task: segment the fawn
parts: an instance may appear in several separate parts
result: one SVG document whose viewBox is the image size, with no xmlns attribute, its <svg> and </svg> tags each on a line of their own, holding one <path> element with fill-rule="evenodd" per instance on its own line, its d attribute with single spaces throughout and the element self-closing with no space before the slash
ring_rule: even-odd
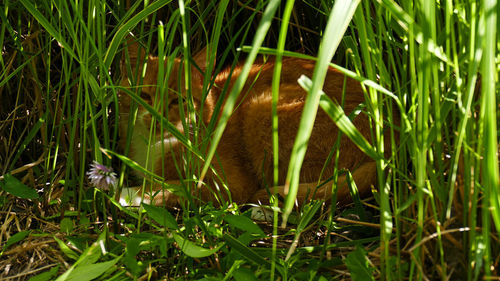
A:
<svg viewBox="0 0 500 281">
<path fill-rule="evenodd" d="M 216 156 L 212 162 L 213 170 L 221 177 L 216 177 L 214 172 L 210 173 L 205 180 L 206 186 L 190 191 L 194 194 L 200 194 L 203 201 L 213 200 L 213 187 L 222 187 L 221 179 L 227 185 L 232 200 L 237 203 L 256 202 L 268 202 L 269 192 L 273 190 L 272 119 L 271 85 L 273 75 L 274 59 L 256 61 L 252 68 L 217 148 Z M 128 45 L 129 60 L 132 73 L 140 75 L 146 66 L 140 89 L 140 97 L 151 105 L 162 101 L 168 109 L 168 120 L 182 132 L 183 128 L 180 109 L 179 96 L 186 97 L 186 92 L 177 88 L 185 82 L 178 83 L 183 71 L 183 62 L 179 59 L 161 61 L 156 57 L 147 55 L 137 42 Z M 283 196 L 286 173 L 307 92 L 300 87 L 296 80 L 303 74 L 312 77 L 315 61 L 295 58 L 283 58 L 279 91 L 278 111 L 279 157 L 279 181 L 278 192 Z M 152 140 L 148 141 L 153 118 L 145 108 L 139 106 L 130 146 L 129 157 L 141 165 L 164 177 L 169 184 L 180 185 L 179 173 L 175 163 L 182 165 L 182 144 L 169 134 L 156 129 Z M 313 198 L 329 198 L 331 194 L 331 183 L 317 188 L 319 182 L 332 176 L 334 169 L 333 161 L 324 168 L 329 154 L 337 141 L 339 130 L 331 119 L 320 108 L 316 118 L 300 175 L 298 202 Z M 204 108 L 197 117 L 206 125 L 215 113 L 214 109 L 218 100 L 224 98 L 221 94 L 226 81 L 231 88 L 241 72 L 242 64 L 223 70 L 213 78 L 214 84 L 203 98 L 203 79 L 207 64 L 206 50 L 194 55 L 191 70 L 191 90 L 194 106 L 197 110 Z M 361 195 L 369 193 L 371 185 L 376 182 L 376 163 L 358 149 L 347 137 L 343 135 L 340 139 L 338 168 L 352 171 L 354 180 Z M 340 101 L 345 86 L 343 109 L 348 115 L 364 101 L 364 95 L 359 83 L 330 67 L 327 74 L 323 90 L 330 98 Z M 125 145 L 125 137 L 129 128 L 129 115 L 131 100 L 130 95 L 119 93 L 121 147 Z M 165 100 L 159 100 L 157 92 L 158 66 L 162 63 L 171 69 L 167 85 L 169 90 Z M 178 204 L 179 197 L 165 190 L 158 193 L 152 201 L 157 205 L 174 206 Z M 354 117 L 352 121 L 365 138 L 370 139 L 369 119 L 364 112 Z M 345 176 L 338 176 L 338 201 L 345 202 L 350 200 Z M 120 86 L 132 87 L 126 76 L 126 65 L 122 64 L 123 79 Z M 162 189 L 158 183 L 151 193 L 144 194 L 145 201 L 151 201 L 151 194 Z M 228 194 L 221 188 L 221 193 L 227 200 Z M 151 154 L 146 162 L 146 156 L 148 149 Z"/>
</svg>

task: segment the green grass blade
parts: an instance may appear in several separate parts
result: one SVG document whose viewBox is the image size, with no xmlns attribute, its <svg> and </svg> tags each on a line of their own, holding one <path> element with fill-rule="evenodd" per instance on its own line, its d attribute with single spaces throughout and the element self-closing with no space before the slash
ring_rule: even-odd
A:
<svg viewBox="0 0 500 281">
<path fill-rule="evenodd" d="M 497 30 L 497 8 L 498 2 L 495 0 L 487 0 L 482 2 L 482 7 L 485 18 L 485 32 L 483 44 L 483 58 L 481 71 L 483 79 L 482 91 L 481 92 L 482 98 L 481 115 L 483 116 L 484 140 L 484 158 L 482 174 L 482 180 L 485 191 L 485 199 L 489 201 L 484 208 L 483 213 L 483 233 L 486 244 L 486 259 L 484 267 L 487 276 L 491 275 L 489 258 L 493 258 L 490 253 L 492 250 L 490 247 L 489 213 L 490 213 L 497 230 L 500 229 L 500 207 L 499 174 L 498 153 L 497 116 L 498 108 L 496 88 L 496 82 L 499 78 L 496 68 L 497 57 L 496 48 L 498 43 Z M 487 207 L 489 212 L 485 212 Z"/>
<path fill-rule="evenodd" d="M 260 23 L 253 40 L 253 48 L 248 57 L 243 67 L 239 76 L 230 92 L 225 105 L 222 111 L 218 125 L 214 133 L 210 147 L 206 157 L 206 161 L 203 167 L 200 177 L 200 183 L 201 183 L 208 170 L 210 163 L 214 156 L 219 142 L 221 138 L 230 116 L 234 108 L 238 96 L 244 86 L 254 61 L 258 53 L 258 50 L 264 39 L 271 24 L 272 19 L 279 5 L 280 1 L 272 0 L 268 5 L 265 10 Z"/>
<path fill-rule="evenodd" d="M 116 54 L 121 43 L 125 37 L 137 24 L 156 11 L 167 4 L 173 0 L 159 0 L 152 3 L 134 16 L 129 20 L 122 25 L 117 31 L 113 37 L 110 44 L 104 57 L 104 67 L 108 70 Z"/>
<path fill-rule="evenodd" d="M 310 222 L 319 209 L 321 207 L 322 203 L 321 201 L 312 201 L 312 202 L 304 207 L 303 210 L 304 211 L 301 216 L 299 223 L 295 232 L 295 236 L 292 243 L 286 256 L 285 261 L 288 261 L 291 257 L 293 253 L 294 253 L 299 242 L 300 237 L 303 231 L 308 227 Z"/>
<path fill-rule="evenodd" d="M 200 152 L 194 147 L 192 145 L 189 139 L 182 133 L 171 123 L 154 108 L 137 95 L 136 93 L 126 88 L 122 87 L 115 87 L 123 92 L 127 94 L 136 102 L 140 105 L 144 107 L 155 119 L 162 123 L 165 129 L 181 143 L 187 148 L 191 151 L 197 156 L 201 158 L 202 156 Z"/>
<path fill-rule="evenodd" d="M 270 268 L 271 267 L 271 263 L 252 249 L 246 246 L 229 234 L 225 234 L 223 238 L 230 247 L 235 250 L 246 259 L 251 262 L 257 264 Z M 285 277 L 283 265 L 279 264 L 276 264 L 276 269 Z"/>
<path fill-rule="evenodd" d="M 47 19 L 47 18 L 42 15 L 30 0 L 19 0 L 24 6 L 39 23 L 53 36 L 64 49 L 68 54 L 76 60 L 79 61 L 79 59 L 71 47 L 66 41 L 64 37 Z"/>
<path fill-rule="evenodd" d="M 45 123 L 49 112 L 45 112 L 44 114 L 36 123 L 30 130 L 26 137 L 24 139 L 17 151 L 11 163 L 11 165 L 7 171 L 11 171 L 14 167 L 12 166 L 15 165 L 28 145 L 33 139 L 34 138 Z"/>
<path fill-rule="evenodd" d="M 335 123 L 339 129 L 348 137 L 366 154 L 375 160 L 384 158 L 378 154 L 372 146 L 357 129 L 345 113 L 340 105 L 336 101 L 332 100 L 322 91 L 320 91 L 320 98 L 319 105 L 328 115 Z M 307 77 L 303 75 L 299 79 L 299 83 L 303 89 L 309 92 L 312 86 L 312 81 Z"/>
<path fill-rule="evenodd" d="M 498 108 L 496 88 L 496 81 L 498 81 L 498 74 L 495 62 L 497 58 L 496 55 L 497 36 L 496 23 L 498 19 L 495 8 L 499 3 L 494 0 L 483 1 L 484 11 L 486 15 L 486 31 L 484 41 L 484 51 L 482 73 L 483 80 L 482 95 L 485 100 L 484 104 L 486 105 L 485 112 L 484 127 L 485 133 L 485 171 L 483 171 L 483 177 L 486 188 L 491 192 L 490 203 L 493 208 L 492 213 L 494 221 L 498 229 L 500 229 L 500 195 L 498 187 L 499 183 L 498 166 L 497 120 L 497 112 Z"/>
<path fill-rule="evenodd" d="M 391 0 L 382 0 L 381 4 L 389 10 L 398 20 L 399 25 L 402 27 L 405 32 L 408 32 L 411 27 L 415 33 L 414 36 L 415 41 L 420 44 L 424 45 L 428 52 L 432 54 L 444 62 L 449 66 L 454 67 L 454 63 L 448 58 L 441 48 L 436 42 L 433 38 L 425 38 L 427 44 L 424 44 L 424 36 L 426 36 L 422 30 L 422 27 L 416 23 L 414 17 L 410 15 L 400 6 L 395 2 Z"/>
<path fill-rule="evenodd" d="M 320 92 L 325 79 L 329 64 L 357 7 L 359 0 L 351 1 L 337 1 L 334 6 L 330 15 L 322 42 L 319 51 L 318 60 L 315 66 L 312 79 L 313 82 L 311 90 L 306 99 L 299 127 L 290 159 L 290 162 L 285 185 L 288 192 L 284 207 L 283 220 L 282 226 L 286 225 L 288 217 L 291 212 L 298 190 L 300 171 L 307 147 L 308 140 L 311 134 L 315 118 L 319 104 Z"/>
<path fill-rule="evenodd" d="M 278 124 L 278 112 L 277 110 L 279 98 L 279 90 L 282 66 L 282 58 L 285 45 L 290 17 L 294 6 L 294 0 L 287 0 L 284 13 L 282 20 L 277 47 L 277 51 L 272 82 L 271 88 L 272 90 L 272 144 L 273 166 L 273 187 L 274 185 L 273 195 L 270 201 L 273 205 L 273 238 L 271 266 L 271 275 L 270 279 L 274 280 L 276 264 L 276 253 L 278 233 L 278 200 L 276 196 L 277 192 L 279 177 L 279 147 Z M 291 248 L 287 257 L 289 257 L 293 251 Z M 301 235 L 299 231 L 297 235 Z M 298 236 L 296 236 L 296 240 L 298 240 Z"/>
<path fill-rule="evenodd" d="M 0 72 L 0 88 L 4 86 L 8 81 L 17 75 L 20 71 L 24 69 L 24 67 L 28 66 L 31 61 L 35 58 L 41 53 L 42 53 L 42 50 L 29 58 L 19 66 L 11 73 L 6 77 L 4 78 L 7 72 L 7 68 L 4 68 L 2 72 L 1 74 Z"/>
</svg>

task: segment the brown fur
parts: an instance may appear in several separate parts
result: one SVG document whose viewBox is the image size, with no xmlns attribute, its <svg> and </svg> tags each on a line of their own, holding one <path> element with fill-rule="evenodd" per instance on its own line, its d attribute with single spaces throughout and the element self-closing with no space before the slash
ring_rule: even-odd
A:
<svg viewBox="0 0 500 281">
<path fill-rule="evenodd" d="M 217 155 L 212 162 L 217 173 L 223 177 L 230 191 L 232 200 L 238 203 L 253 202 L 267 202 L 268 194 L 264 186 L 270 186 L 272 182 L 271 89 L 274 61 L 255 63 L 237 103 L 237 107 L 231 116 L 217 149 Z M 297 80 L 303 73 L 311 78 L 315 62 L 296 58 L 284 58 L 283 63 L 278 106 L 279 126 L 279 193 L 284 195 L 284 185 L 291 152 L 298 128 L 303 107 L 307 93 L 298 85 Z M 328 155 L 337 140 L 338 129 L 329 117 L 319 108 L 300 175 L 299 202 L 307 199 L 314 193 L 316 198 L 328 198 L 331 194 L 331 185 L 327 184 L 316 190 L 320 174 Z M 347 169 L 351 171 L 360 193 L 367 194 L 376 180 L 375 163 L 346 138 L 342 137 L 340 147 L 339 169 Z M 153 153 L 155 159 L 150 161 L 148 168 L 154 163 L 154 172 L 163 176 L 171 183 L 178 184 L 178 173 L 172 160 L 175 156 L 177 163 L 181 163 L 180 153 L 182 145 L 173 140 L 164 142 L 165 155 L 159 155 L 160 148 Z M 151 120 L 150 114 L 140 106 L 133 135 L 129 156 L 140 164 L 145 165 L 144 156 L 148 148 L 148 137 Z M 212 116 L 214 107 L 229 76 L 231 69 L 227 69 L 215 76 L 215 85 L 209 92 L 204 104 L 203 121 L 207 125 Z M 157 82 L 158 58 L 149 56 L 147 60 L 147 69 L 142 85 L 150 85 L 140 91 L 143 98 L 153 105 Z M 323 90 L 331 98 L 340 101 L 345 78 L 343 74 L 331 68 L 327 74 Z M 359 83 L 347 78 L 344 111 L 348 114 L 365 100 Z M 120 127 L 122 148 L 128 127 L 128 114 L 130 106 L 130 97 L 122 93 L 120 97 L 120 110 L 121 114 Z M 195 106 L 201 106 L 202 84 L 203 75 L 196 68 L 192 67 L 192 90 Z M 369 121 L 365 114 L 360 114 L 352 121 L 360 132 L 369 140 Z M 168 120 L 182 130 L 178 106 L 173 102 L 169 107 Z M 144 55 L 140 52 L 137 44 L 132 44 L 128 47 L 133 71 L 137 68 L 137 63 Z M 171 206 L 177 204 L 177 197 L 165 191 L 164 196 L 155 196 L 155 205 L 167 204 Z M 338 182 L 339 186 L 338 197 L 339 201 L 344 202 L 350 200 L 344 176 L 340 176 Z M 177 89 L 177 80 L 181 61 L 176 58 L 168 84 L 170 88 Z M 192 58 L 203 71 L 206 65 L 205 50 Z M 233 71 L 230 82 L 229 90 L 240 74 L 241 66 L 237 66 Z M 201 193 L 203 201 L 213 199 L 208 187 L 203 187 Z M 327 166 L 322 179 L 332 176 L 334 167 L 333 163 Z M 204 182 L 212 188 L 215 177 L 211 173 Z M 168 135 L 157 135 L 157 140 L 172 138 Z M 121 81 L 121 86 L 130 86 L 126 78 Z M 121 72 L 126 73 L 124 67 Z"/>
</svg>

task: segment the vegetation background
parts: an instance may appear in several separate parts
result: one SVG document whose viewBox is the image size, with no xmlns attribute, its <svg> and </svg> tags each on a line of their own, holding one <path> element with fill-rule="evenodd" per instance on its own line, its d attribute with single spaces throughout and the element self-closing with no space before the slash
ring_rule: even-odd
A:
<svg viewBox="0 0 500 281">
<path fill-rule="evenodd" d="M 94 0 L 80 1 L 3 0 L 0 4 L 0 188 L 0 280 L 129 280 L 183 279 L 188 280 L 409 280 L 494 280 L 499 278 L 500 240 L 499 148 L 500 87 L 498 82 L 500 69 L 500 6 L 496 0 L 472 1 L 355 1 L 306 0 L 300 1 L 172 1 L 166 0 L 130 2 Z M 93 160 L 115 168 L 119 177 L 119 187 L 126 186 L 130 163 L 117 148 L 118 132 L 117 85 L 124 44 L 130 36 L 138 37 L 153 54 L 174 54 L 185 59 L 210 44 L 216 61 L 214 73 L 244 60 L 251 64 L 257 53 L 318 58 L 315 75 L 300 81 L 310 94 L 304 115 L 304 131 L 311 125 L 316 110 L 326 110 L 341 129 L 377 161 L 378 179 L 373 198 L 360 201 L 344 209 L 326 208 L 317 201 L 291 212 L 293 197 L 288 198 L 282 214 L 270 223 L 256 223 L 250 219 L 250 211 L 227 203 L 220 206 L 192 206 L 176 211 L 146 206 L 141 210 L 121 208 L 109 193 L 91 188 L 86 174 Z M 321 77 L 333 55 L 334 66 L 366 86 L 366 103 L 361 109 L 372 118 L 373 136 L 369 141 L 359 138 L 336 102 L 321 96 Z M 391 133 L 392 149 L 384 158 L 383 130 L 399 134 L 399 141 Z M 223 122 L 208 130 L 214 145 L 224 126 Z M 290 177 L 301 167 L 298 160 L 290 168 Z M 192 175 L 206 168 L 200 162 Z M 391 117 L 393 111 L 400 113 L 397 121 Z M 158 122 L 166 123 L 158 113 Z"/>
</svg>

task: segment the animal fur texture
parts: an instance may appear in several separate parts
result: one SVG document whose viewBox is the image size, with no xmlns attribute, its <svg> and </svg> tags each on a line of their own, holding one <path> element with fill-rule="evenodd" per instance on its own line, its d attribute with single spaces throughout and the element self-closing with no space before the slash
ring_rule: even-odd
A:
<svg viewBox="0 0 500 281">
<path fill-rule="evenodd" d="M 274 63 L 272 58 L 265 62 L 261 60 L 254 64 L 217 148 L 216 156 L 212 162 L 214 169 L 227 186 L 232 200 L 240 204 L 250 202 L 268 202 L 273 180 L 272 129 L 272 95 L 271 91 Z M 120 124 L 121 144 L 124 148 L 127 131 L 133 130 L 128 156 L 143 166 L 164 177 L 169 184 L 180 185 L 178 166 L 182 164 L 182 145 L 168 133 L 160 131 L 157 124 L 153 140 L 148 140 L 153 117 L 147 110 L 139 106 L 134 129 L 129 127 L 129 113 L 132 100 L 126 93 L 120 93 Z M 301 75 L 312 77 L 315 61 L 295 58 L 283 58 L 277 110 L 279 119 L 279 181 L 278 192 L 284 196 L 284 186 L 291 153 L 307 93 L 296 82 Z M 319 108 L 300 174 L 300 184 L 297 198 L 298 202 L 314 198 L 328 199 L 331 195 L 331 182 L 318 188 L 318 183 L 332 176 L 334 171 L 334 162 L 328 163 L 320 179 L 320 174 L 329 155 L 336 142 L 339 131 L 335 123 Z M 152 106 L 160 102 L 157 97 L 158 68 L 160 63 L 171 70 L 167 84 L 169 89 L 163 102 L 168 108 L 168 120 L 183 133 L 184 129 L 179 108 L 179 94 L 186 98 L 186 92 L 177 86 L 184 85 L 183 79 L 183 62 L 179 59 L 160 61 L 157 57 L 146 56 L 138 43 L 131 43 L 128 48 L 131 73 L 145 73 L 139 91 L 141 97 Z M 224 70 L 215 76 L 213 85 L 203 100 L 203 73 L 207 64 L 206 53 L 205 49 L 194 56 L 191 71 L 191 91 L 195 108 L 199 110 L 203 106 L 203 112 L 197 116 L 206 126 L 214 114 L 215 105 L 222 95 L 222 90 L 227 80 L 231 88 L 242 71 L 242 65 Z M 347 137 L 341 136 L 338 168 L 351 171 L 359 192 L 366 195 L 370 190 L 370 186 L 376 182 L 376 169 L 375 162 L 358 149 Z M 327 74 L 323 90 L 329 97 L 340 102 L 345 86 L 344 110 L 348 115 L 364 101 L 364 95 L 359 83 L 330 68 Z M 204 201 L 214 200 L 213 190 L 222 186 L 220 179 L 210 172 L 200 190 L 193 184 L 192 194 L 201 196 Z M 156 193 L 153 202 L 157 205 L 176 206 L 180 198 L 167 191 Z M 369 121 L 365 113 L 359 113 L 352 121 L 365 138 L 370 139 Z M 345 174 L 338 177 L 338 201 L 345 202 L 350 200 Z M 131 80 L 127 75 L 126 67 L 122 66 L 123 77 L 121 86 L 137 89 L 137 85 L 130 85 L 130 81 L 139 81 L 139 77 Z M 157 183 L 144 196 L 145 200 L 150 200 L 152 194 L 161 189 Z M 221 191 L 222 196 L 229 199 L 227 192 Z M 147 150 L 151 152 L 146 162 Z"/>
</svg>

